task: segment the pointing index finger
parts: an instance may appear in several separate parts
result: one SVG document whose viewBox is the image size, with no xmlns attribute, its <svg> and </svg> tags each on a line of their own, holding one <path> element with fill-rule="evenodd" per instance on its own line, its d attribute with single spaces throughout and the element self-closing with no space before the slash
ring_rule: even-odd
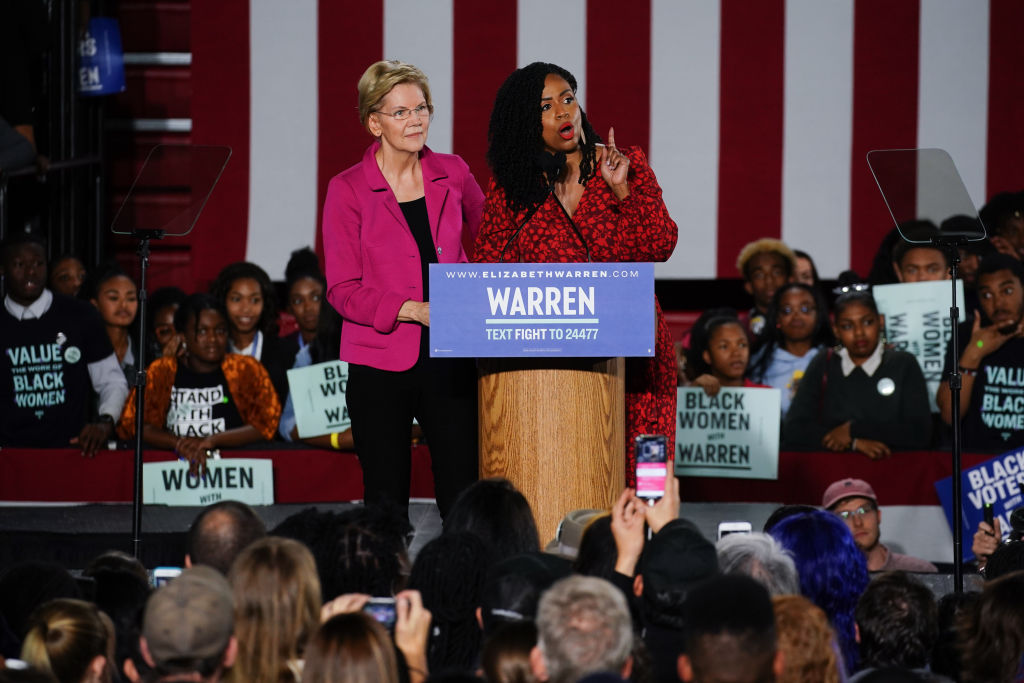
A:
<svg viewBox="0 0 1024 683">
<path fill-rule="evenodd" d="M 610 127 L 609 130 L 607 145 L 608 147 L 615 148 L 614 129 L 613 127 Z"/>
</svg>

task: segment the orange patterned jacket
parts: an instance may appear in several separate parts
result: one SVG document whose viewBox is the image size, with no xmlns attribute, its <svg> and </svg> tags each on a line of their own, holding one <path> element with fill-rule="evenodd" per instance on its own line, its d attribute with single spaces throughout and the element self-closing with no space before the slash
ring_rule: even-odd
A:
<svg viewBox="0 0 1024 683">
<path fill-rule="evenodd" d="M 264 367 L 252 357 L 227 353 L 221 365 L 229 391 L 237 406 L 240 415 L 245 423 L 254 427 L 268 441 L 275 436 L 282 408 L 268 374 Z M 144 423 L 160 428 L 165 428 L 171 393 L 177 370 L 177 359 L 172 357 L 160 357 L 147 368 L 147 389 L 145 394 Z M 133 388 L 124 408 L 117 430 L 121 439 L 131 439 L 134 435 L 135 413 L 135 389 Z"/>
</svg>

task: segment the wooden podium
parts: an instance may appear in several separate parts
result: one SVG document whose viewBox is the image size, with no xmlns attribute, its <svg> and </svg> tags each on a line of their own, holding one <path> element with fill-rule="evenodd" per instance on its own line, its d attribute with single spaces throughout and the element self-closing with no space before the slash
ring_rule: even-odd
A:
<svg viewBox="0 0 1024 683">
<path fill-rule="evenodd" d="M 435 357 L 472 357 L 478 359 L 478 388 L 480 477 L 506 477 L 525 495 L 533 510 L 542 541 L 553 539 L 559 521 L 571 510 L 583 508 L 611 508 L 625 484 L 625 358 L 654 356 L 656 322 L 653 263 L 574 263 L 430 264 L 431 355 Z"/>
<path fill-rule="evenodd" d="M 533 510 L 542 544 L 554 538 L 559 521 L 571 510 L 582 508 L 610 508 L 625 485 L 624 358 L 557 358 L 535 359 L 511 358 L 481 358 L 478 384 L 480 477 L 505 477 L 526 496 Z"/>
</svg>

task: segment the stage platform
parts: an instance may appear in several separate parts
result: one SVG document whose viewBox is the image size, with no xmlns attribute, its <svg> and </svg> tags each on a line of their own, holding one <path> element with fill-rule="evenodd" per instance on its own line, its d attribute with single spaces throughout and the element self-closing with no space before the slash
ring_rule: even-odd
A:
<svg viewBox="0 0 1024 683">
<path fill-rule="evenodd" d="M 952 538 L 933 485 L 952 471 L 948 452 L 899 452 L 884 461 L 872 461 L 857 453 L 784 452 L 780 454 L 777 480 L 684 477 L 681 481 L 682 515 L 695 521 L 706 537 L 714 540 L 720 520 L 746 520 L 757 530 L 774 508 L 783 503 L 820 504 L 822 492 L 830 482 L 848 476 L 867 479 L 875 487 L 883 513 L 882 540 L 893 549 L 940 563 L 951 562 Z M 107 548 L 131 549 L 132 451 L 122 450 L 104 451 L 88 460 L 72 449 L 5 449 L 0 450 L 0 569 L 23 558 L 51 558 L 75 569 Z M 267 448 L 230 451 L 225 456 L 272 459 L 276 505 L 259 508 L 270 529 L 292 513 L 314 505 L 326 509 L 341 509 L 362 498 L 361 471 L 355 454 L 302 447 L 288 448 L 276 443 Z M 147 566 L 179 563 L 184 551 L 184 533 L 200 508 L 175 508 L 145 505 L 143 520 L 143 558 Z M 433 491 L 429 452 L 424 445 L 412 449 L 412 497 L 432 501 Z M 413 552 L 441 531 L 435 504 L 418 502 L 410 510 L 415 530 Z M 172 452 L 146 451 L 146 461 L 175 460 Z M 964 454 L 964 466 L 974 465 L 992 456 Z"/>
<path fill-rule="evenodd" d="M 56 562 L 70 569 L 83 569 L 91 559 L 108 550 L 132 551 L 132 507 L 128 504 L 72 504 L 57 506 L 52 505 L 0 506 L 0 573 L 13 564 L 28 560 L 40 560 Z M 146 567 L 167 566 L 181 566 L 185 552 L 187 530 L 202 508 L 145 505 L 142 516 L 142 561 Z M 409 517 L 414 529 L 410 552 L 413 556 L 428 542 L 441 533 L 441 523 L 436 504 L 431 500 L 420 499 L 410 504 Z M 324 511 L 340 511 L 362 503 L 281 504 L 254 507 L 270 531 L 289 516 L 311 507 Z"/>
</svg>

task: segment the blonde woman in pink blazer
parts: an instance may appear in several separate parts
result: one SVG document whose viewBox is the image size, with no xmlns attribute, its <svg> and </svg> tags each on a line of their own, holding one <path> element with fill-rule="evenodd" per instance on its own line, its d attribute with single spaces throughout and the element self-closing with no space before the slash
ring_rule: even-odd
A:
<svg viewBox="0 0 1024 683">
<path fill-rule="evenodd" d="M 437 502 L 443 517 L 459 492 L 477 479 L 476 367 L 471 359 L 438 359 L 429 357 L 429 318 L 428 263 L 466 263 L 463 238 L 475 239 L 484 201 L 483 194 L 461 157 L 433 152 L 425 144 L 433 112 L 428 80 L 413 64 L 381 60 L 368 68 L 358 83 L 360 121 L 375 139 L 359 163 L 331 179 L 324 207 L 323 234 L 329 301 L 343 318 L 340 358 L 350 363 L 347 398 L 355 446 L 363 470 L 364 496 L 367 505 L 395 505 L 406 513 L 409 495 L 411 423 L 418 419 L 430 447 Z"/>
</svg>

